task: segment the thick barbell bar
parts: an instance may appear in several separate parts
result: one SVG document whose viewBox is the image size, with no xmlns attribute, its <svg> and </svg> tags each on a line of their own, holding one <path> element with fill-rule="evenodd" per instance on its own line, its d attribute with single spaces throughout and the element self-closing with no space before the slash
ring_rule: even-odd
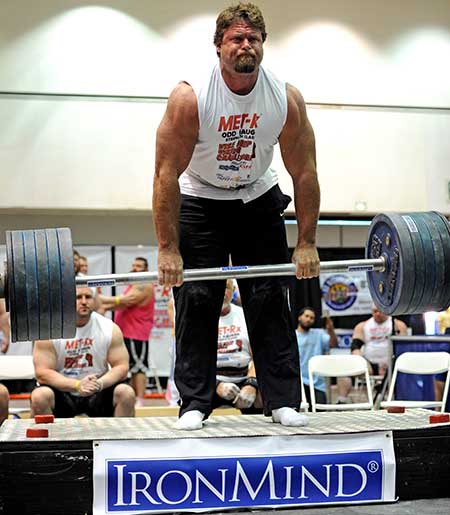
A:
<svg viewBox="0 0 450 515">
<path fill-rule="evenodd" d="M 421 313 L 428 311 L 443 311 L 450 305 L 450 226 L 444 215 L 434 212 L 399 214 L 380 214 L 374 218 L 370 227 L 366 247 L 366 259 L 343 261 L 327 261 L 321 263 L 321 271 L 342 274 L 363 271 L 367 272 L 368 285 L 373 301 L 381 311 L 389 315 Z M 20 231 L 6 231 L 6 249 L 7 259 L 5 275 L 0 275 L 0 296 L 5 298 L 10 313 L 12 341 L 41 339 L 70 338 L 74 336 L 76 327 L 76 286 L 115 286 L 130 284 L 157 282 L 158 272 L 133 273 L 75 277 L 73 262 L 73 250 L 70 230 L 65 228 Z M 291 264 L 254 266 L 236 266 L 184 271 L 184 281 L 295 275 L 295 265 Z"/>
<path fill-rule="evenodd" d="M 265 265 L 253 266 L 231 266 L 214 268 L 196 269 L 187 269 L 183 271 L 183 278 L 184 282 L 206 280 L 216 280 L 232 278 L 239 279 L 262 277 L 295 275 L 296 269 L 294 264 L 290 263 L 286 264 Z M 151 283 L 158 281 L 158 272 L 148 272 L 86 276 L 76 276 L 76 284 L 78 287 L 83 286 L 93 287 L 118 286 L 129 284 Z M 330 273 L 365 271 L 369 272 L 376 271 L 383 272 L 385 267 L 385 259 L 382 257 L 375 259 L 371 259 L 332 261 L 320 262 L 321 271 Z"/>
</svg>

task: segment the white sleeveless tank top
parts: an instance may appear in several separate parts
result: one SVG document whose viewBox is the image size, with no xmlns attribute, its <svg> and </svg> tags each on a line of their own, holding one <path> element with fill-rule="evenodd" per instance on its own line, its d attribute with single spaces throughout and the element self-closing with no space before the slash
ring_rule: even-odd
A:
<svg viewBox="0 0 450 515">
<path fill-rule="evenodd" d="M 108 371 L 107 355 L 112 339 L 113 322 L 108 318 L 93 312 L 90 320 L 84 327 L 77 327 L 75 339 L 62 339 L 52 340 L 56 351 L 57 359 L 56 370 L 65 376 L 79 380 L 84 377 L 91 374 L 102 375 Z"/>
<path fill-rule="evenodd" d="M 286 83 L 280 81 L 271 73 L 260 66 L 256 84 L 248 95 L 237 95 L 230 90 L 223 79 L 219 65 L 215 66 L 209 79 L 199 83 L 188 81 L 197 96 L 199 123 L 199 136 L 190 163 L 179 179 L 181 192 L 188 195 L 214 199 L 240 199 L 246 202 L 253 200 L 267 191 L 278 182 L 276 173 L 270 166 L 273 156 L 273 150 L 286 121 L 287 113 L 287 104 Z"/>
<path fill-rule="evenodd" d="M 387 364 L 389 360 L 388 349 L 389 344 L 388 341 L 389 337 L 392 333 L 392 318 L 390 317 L 379 325 L 372 317 L 364 325 L 364 338 L 365 344 L 362 350 L 364 356 L 369 362 L 380 364 Z"/>
<path fill-rule="evenodd" d="M 231 303 L 230 311 L 227 315 L 221 316 L 219 320 L 217 354 L 217 379 L 220 381 L 227 381 L 236 382 L 245 378 L 247 373 L 241 376 L 234 374 L 231 376 L 224 374 L 224 370 L 235 369 L 238 371 L 247 367 L 252 359 L 250 351 L 249 339 L 243 309 Z"/>
</svg>

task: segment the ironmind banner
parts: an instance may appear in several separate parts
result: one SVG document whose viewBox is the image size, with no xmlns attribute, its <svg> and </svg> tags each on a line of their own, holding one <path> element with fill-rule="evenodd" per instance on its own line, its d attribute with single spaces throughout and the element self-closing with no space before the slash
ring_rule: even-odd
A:
<svg viewBox="0 0 450 515">
<path fill-rule="evenodd" d="M 187 511 L 195 512 L 257 507 L 288 507 L 310 505 L 354 504 L 395 501 L 395 459 L 391 431 L 346 435 L 306 435 L 223 438 L 198 438 L 120 441 L 94 441 L 94 496 L 93 515 L 168 513 Z"/>
</svg>

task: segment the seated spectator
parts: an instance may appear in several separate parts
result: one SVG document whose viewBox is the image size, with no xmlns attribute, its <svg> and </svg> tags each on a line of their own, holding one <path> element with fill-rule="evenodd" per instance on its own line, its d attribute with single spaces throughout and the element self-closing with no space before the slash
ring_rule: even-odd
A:
<svg viewBox="0 0 450 515">
<path fill-rule="evenodd" d="M 371 375 L 384 376 L 391 362 L 389 339 L 391 335 L 400 335 L 402 336 L 407 334 L 407 327 L 405 323 L 384 314 L 373 304 L 371 318 L 356 325 L 353 332 L 353 336 L 351 346 L 351 353 L 363 356 L 369 363 L 369 372 Z M 350 378 L 338 378 L 338 403 L 345 403 L 349 402 L 348 396 L 352 387 L 352 382 Z"/>
<path fill-rule="evenodd" d="M 325 317 L 325 329 L 313 328 L 315 322 L 316 316 L 314 309 L 310 307 L 303 307 L 299 314 L 298 321 L 298 326 L 296 331 L 300 357 L 301 372 L 305 390 L 306 399 L 311 409 L 311 398 L 309 386 L 309 380 L 308 363 L 311 357 L 321 355 L 328 354 L 330 347 L 336 347 L 338 342 L 333 323 L 330 317 Z M 314 387 L 316 403 L 327 403 L 325 378 L 317 374 L 314 378 Z"/>
<path fill-rule="evenodd" d="M 244 413 L 251 413 L 262 412 L 262 401 L 258 391 L 258 386 L 249 343 L 245 320 L 242 308 L 232 303 L 234 285 L 232 280 L 227 280 L 219 323 L 218 331 L 216 388 L 212 404 L 213 408 L 225 405 L 233 406 L 239 409 Z M 170 394 L 165 396 L 172 406 L 180 399 L 173 380 L 173 366 L 168 382 Z M 174 316 L 173 300 L 168 307 L 172 320 Z"/>
<path fill-rule="evenodd" d="M 116 311 L 114 318 L 125 338 L 125 344 L 129 354 L 130 364 L 131 384 L 137 396 L 137 406 L 144 406 L 144 399 L 148 378 L 151 374 L 149 359 L 150 355 L 150 344 L 149 340 L 154 321 L 154 308 L 155 298 L 153 284 L 145 284 L 129 285 L 120 296 L 100 296 L 103 309 Z M 130 273 L 148 272 L 148 260 L 143 257 L 136 257 L 132 264 Z"/>
<path fill-rule="evenodd" d="M 90 287 L 77 288 L 76 300 L 77 314 L 77 328 L 75 338 L 35 342 L 33 354 L 36 376 L 40 386 L 32 392 L 31 401 L 32 415 L 53 413 L 57 417 L 69 418 L 79 414 L 84 414 L 94 417 L 118 416 L 127 417 L 134 416 L 135 395 L 133 389 L 125 383 L 129 367 L 128 355 L 120 328 L 109 319 L 94 312 L 94 295 Z"/>
<path fill-rule="evenodd" d="M 233 294 L 235 290 L 233 280 L 229 279 L 226 283 L 224 298 L 219 321 L 217 353 L 217 369 L 215 397 L 213 401 L 213 408 L 225 404 L 232 405 L 245 413 L 262 411 L 262 403 L 261 398 L 258 394 L 258 383 L 256 377 L 243 310 L 240 306 L 232 303 Z"/>
</svg>

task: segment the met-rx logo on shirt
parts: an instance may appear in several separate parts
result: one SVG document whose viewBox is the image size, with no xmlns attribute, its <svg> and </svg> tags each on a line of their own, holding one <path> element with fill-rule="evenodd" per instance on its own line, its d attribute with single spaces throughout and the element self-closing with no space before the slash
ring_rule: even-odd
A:
<svg viewBox="0 0 450 515">
<path fill-rule="evenodd" d="M 381 501 L 383 497 L 383 454 L 381 450 L 371 451 L 254 457 L 207 457 L 176 459 L 134 460 L 107 460 L 106 506 L 108 512 L 172 512 L 180 510 L 199 510 L 261 506 L 366 502 Z"/>
<path fill-rule="evenodd" d="M 221 116 L 219 121 L 218 132 L 236 130 L 244 128 L 253 129 L 257 129 L 258 127 L 257 123 L 260 117 L 260 116 L 255 113 L 251 115 L 247 113 L 241 114 L 229 115 L 227 119 L 225 116 Z"/>
</svg>

